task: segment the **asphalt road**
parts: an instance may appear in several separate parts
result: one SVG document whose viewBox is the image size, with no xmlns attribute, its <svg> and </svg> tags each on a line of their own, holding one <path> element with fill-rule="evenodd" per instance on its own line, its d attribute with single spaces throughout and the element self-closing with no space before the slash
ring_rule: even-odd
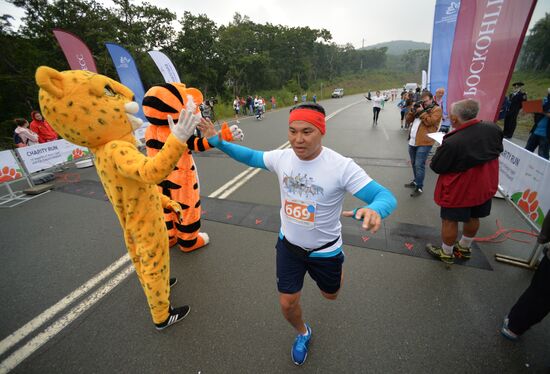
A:
<svg viewBox="0 0 550 374">
<path fill-rule="evenodd" d="M 14 208 L 0 210 L 0 230 L 3 261 L 0 276 L 0 339 L 0 372 L 11 362 L 16 373 L 280 373 L 292 372 L 323 373 L 389 372 L 394 373 L 500 373 L 541 372 L 550 368 L 550 318 L 535 327 L 516 344 L 506 341 L 497 333 L 503 317 L 530 281 L 532 272 L 493 261 L 496 252 L 523 256 L 532 248 L 528 245 L 511 241 L 480 245 L 494 270 L 490 271 L 461 266 L 446 270 L 442 263 L 369 249 L 345 246 L 345 284 L 336 303 L 323 300 L 311 278 L 305 281 L 302 303 L 305 317 L 313 329 L 313 340 L 306 365 L 298 368 L 290 361 L 290 350 L 295 334 L 279 311 L 275 277 L 275 233 L 203 220 L 203 230 L 211 236 L 211 244 L 195 253 L 171 252 L 171 271 L 180 281 L 172 290 L 172 304 L 191 304 L 191 314 L 179 324 L 161 332 L 154 330 L 137 277 L 131 274 L 99 298 L 97 293 L 128 266 L 127 262 L 35 328 L 12 346 L 13 333 L 80 287 L 124 255 L 126 251 L 119 226 L 111 206 L 105 201 L 54 191 Z M 436 176 L 428 170 L 424 195 L 412 200 L 403 185 L 413 174 L 407 164 L 406 133 L 399 129 L 399 114 L 394 102 L 387 102 L 376 128 L 371 127 L 372 105 L 358 95 L 322 102 L 328 115 L 348 106 L 328 121 L 324 145 L 355 159 L 373 178 L 393 191 L 400 205 L 388 221 L 423 225 L 439 232 L 439 212 L 432 199 Z M 288 108 L 267 113 L 263 121 L 244 119 L 240 122 L 245 134 L 244 145 L 267 151 L 286 143 Z M 203 196 L 207 196 L 248 168 L 218 154 L 196 156 Z M 271 205 L 280 204 L 276 177 L 263 170 L 227 198 L 232 200 Z M 504 227 L 527 228 L 505 201 L 495 199 L 491 216 L 483 220 L 479 236 L 489 236 L 495 232 L 497 218 Z M 67 171 L 57 181 L 98 180 L 94 168 Z M 344 208 L 356 207 L 358 201 L 350 195 L 345 199 Z M 85 302 L 95 296 L 97 302 Z"/>
</svg>

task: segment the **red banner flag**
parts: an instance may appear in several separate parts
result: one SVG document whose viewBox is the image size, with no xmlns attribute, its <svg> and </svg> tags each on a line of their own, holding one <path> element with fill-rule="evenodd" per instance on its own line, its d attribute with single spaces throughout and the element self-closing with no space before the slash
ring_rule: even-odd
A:
<svg viewBox="0 0 550 374">
<path fill-rule="evenodd" d="M 69 32 L 58 29 L 54 29 L 53 32 L 60 45 L 63 52 L 72 70 L 86 70 L 97 73 L 97 69 L 92 55 L 89 49 L 79 37 Z"/>
<path fill-rule="evenodd" d="M 479 119 L 492 121 L 496 120 L 505 91 L 508 86 L 530 20 L 537 0 L 462 0 L 456 26 L 450 65 L 447 104 L 448 109 L 455 102 L 463 99 L 470 98 L 478 100 L 480 104 Z"/>
</svg>

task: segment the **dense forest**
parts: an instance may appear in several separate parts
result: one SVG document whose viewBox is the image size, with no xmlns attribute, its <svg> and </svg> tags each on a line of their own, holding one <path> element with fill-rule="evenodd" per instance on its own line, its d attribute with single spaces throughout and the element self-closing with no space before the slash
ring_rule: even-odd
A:
<svg viewBox="0 0 550 374">
<path fill-rule="evenodd" d="M 8 0 L 13 4 L 25 10 L 25 16 L 18 30 L 13 30 L 9 14 L 1 17 L 1 42 L 4 47 L 0 62 L 2 120 L 27 112 L 36 105 L 36 89 L 33 77 L 37 66 L 46 65 L 63 70 L 68 69 L 68 65 L 52 33 L 52 29 L 60 28 L 77 34 L 91 49 L 100 73 L 118 79 L 112 62 L 104 45 L 105 42 L 115 42 L 128 49 L 135 59 L 145 88 L 163 80 L 146 51 L 154 49 L 161 50 L 169 56 L 174 63 L 183 82 L 201 89 L 208 95 L 226 97 L 290 85 L 305 89 L 313 82 L 320 79 L 330 80 L 335 77 L 357 72 L 361 69 L 376 69 L 385 67 L 386 48 L 361 51 L 355 50 L 352 45 L 339 46 L 335 44 L 329 31 L 300 27 L 254 23 L 247 17 L 236 13 L 228 25 L 217 25 L 205 14 L 196 15 L 186 12 L 180 20 L 174 12 L 146 3 L 135 4 L 127 0 L 114 0 L 115 7 L 109 8 L 95 0 L 59 0 L 54 2 L 43 0 Z"/>
</svg>

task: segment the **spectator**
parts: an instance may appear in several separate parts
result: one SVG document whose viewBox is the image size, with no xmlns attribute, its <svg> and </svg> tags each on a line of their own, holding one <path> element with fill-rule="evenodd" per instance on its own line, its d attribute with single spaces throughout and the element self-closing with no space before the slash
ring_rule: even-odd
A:
<svg viewBox="0 0 550 374">
<path fill-rule="evenodd" d="M 412 108 L 407 114 L 407 122 L 412 124 L 409 136 L 409 152 L 414 179 L 404 187 L 415 188 L 410 196 L 415 197 L 423 194 L 423 185 L 425 174 L 425 164 L 429 153 L 435 141 L 426 134 L 437 132 L 442 116 L 442 110 L 433 100 L 433 95 L 428 91 L 421 95 L 422 101 L 414 103 Z"/>
<path fill-rule="evenodd" d="M 39 138 L 39 143 L 43 143 L 59 139 L 58 135 L 47 121 L 45 121 L 40 112 L 36 111 L 32 111 L 31 116 L 32 120 L 30 124 L 30 128 L 33 132 L 37 134 Z"/>
<path fill-rule="evenodd" d="M 400 108 L 401 120 L 401 129 L 404 129 L 404 121 L 405 115 L 408 110 L 407 105 L 407 101 L 404 94 L 398 104 L 396 105 Z"/>
<path fill-rule="evenodd" d="M 29 128 L 29 125 L 28 121 L 22 118 L 15 118 L 14 121 L 17 127 L 14 131 L 14 142 L 17 148 L 24 147 L 34 145 L 39 143 L 39 136 L 33 131 Z"/>
<path fill-rule="evenodd" d="M 238 117 L 240 109 L 240 100 L 238 96 L 236 96 L 233 102 L 233 107 L 235 114 L 235 120 L 238 125 L 240 122 L 238 119 Z"/>
<path fill-rule="evenodd" d="M 294 105 L 297 105 L 298 101 L 297 95 L 294 95 Z"/>
<path fill-rule="evenodd" d="M 303 93 L 301 97 L 302 103 L 305 103 L 307 100 L 307 93 Z"/>
<path fill-rule="evenodd" d="M 442 244 L 438 247 L 428 243 L 426 249 L 431 255 L 448 264 L 452 264 L 456 255 L 468 260 L 471 256 L 471 244 L 480 226 L 479 218 L 490 215 L 492 198 L 497 191 L 499 168 L 499 156 L 503 149 L 502 141 L 503 135 L 499 127 L 493 123 L 479 121 L 476 117 L 479 111 L 479 103 L 471 98 L 453 103 L 450 118 L 454 129 L 443 137 L 443 141 L 433 157 L 430 166 L 435 173 L 439 174 L 434 194 L 434 202 L 440 206 Z M 458 232 L 458 222 L 463 222 L 462 238 L 456 243 Z"/>
<path fill-rule="evenodd" d="M 550 313 L 550 252 L 547 246 L 544 250 L 544 255 L 541 260 L 529 286 L 520 297 L 505 318 L 501 330 L 501 334 L 509 340 L 515 341 L 533 325 L 538 323 Z M 537 241 L 540 245 L 550 242 L 550 210 L 546 215 L 539 235 Z"/>
<path fill-rule="evenodd" d="M 530 135 L 527 141 L 525 148 L 533 153 L 538 146 L 538 155 L 548 160 L 550 155 L 550 119 L 550 89 L 549 87 L 547 97 L 544 98 L 543 103 L 543 113 L 534 113 L 534 124 L 530 132 Z"/>
<path fill-rule="evenodd" d="M 446 133 L 449 131 L 450 123 L 448 120 L 447 115 L 447 111 L 446 104 L 443 99 L 445 92 L 445 88 L 441 87 L 437 89 L 434 97 L 434 101 L 441 107 L 442 111 L 442 119 L 440 124 L 439 131 L 442 132 Z"/>
<path fill-rule="evenodd" d="M 517 124 L 517 118 L 520 111 L 522 107 L 522 103 L 527 100 L 527 94 L 523 91 L 522 87 L 524 86 L 524 82 L 515 82 L 512 86 L 514 87 L 514 91 L 509 95 L 509 100 L 510 104 L 504 120 L 504 138 L 512 138 Z"/>
<path fill-rule="evenodd" d="M 419 87 L 417 87 L 413 95 L 413 100 L 416 102 L 420 101 L 422 96 L 421 95 L 421 88 Z"/>
<path fill-rule="evenodd" d="M 271 99 L 271 106 L 272 110 L 275 109 L 276 109 L 276 100 L 274 96 L 272 96 Z"/>
<path fill-rule="evenodd" d="M 242 114 L 245 115 L 246 115 L 246 109 L 247 109 L 246 105 L 246 101 L 243 95 L 243 97 L 240 98 L 240 107 L 242 111 Z"/>
<path fill-rule="evenodd" d="M 249 95 L 247 98 L 247 106 L 249 110 L 250 115 L 253 115 L 254 111 L 254 103 L 253 98 Z"/>
<path fill-rule="evenodd" d="M 317 96 L 315 93 L 313 96 L 313 103 L 317 103 Z"/>
</svg>

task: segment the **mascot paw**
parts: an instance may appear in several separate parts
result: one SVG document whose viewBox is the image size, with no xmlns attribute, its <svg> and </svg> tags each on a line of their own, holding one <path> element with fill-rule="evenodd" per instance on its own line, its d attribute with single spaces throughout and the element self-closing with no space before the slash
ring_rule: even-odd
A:
<svg viewBox="0 0 550 374">
<path fill-rule="evenodd" d="M 184 247 L 180 245 L 180 247 L 181 251 L 186 252 L 191 252 L 203 247 L 209 244 L 210 238 L 209 240 L 209 235 L 206 233 L 200 232 L 197 237 L 197 241 L 196 242 L 193 246 L 189 247 Z"/>
<path fill-rule="evenodd" d="M 243 141 L 244 139 L 244 134 L 242 130 L 236 125 L 232 125 L 230 128 L 231 133 L 234 139 L 236 140 Z"/>
</svg>

